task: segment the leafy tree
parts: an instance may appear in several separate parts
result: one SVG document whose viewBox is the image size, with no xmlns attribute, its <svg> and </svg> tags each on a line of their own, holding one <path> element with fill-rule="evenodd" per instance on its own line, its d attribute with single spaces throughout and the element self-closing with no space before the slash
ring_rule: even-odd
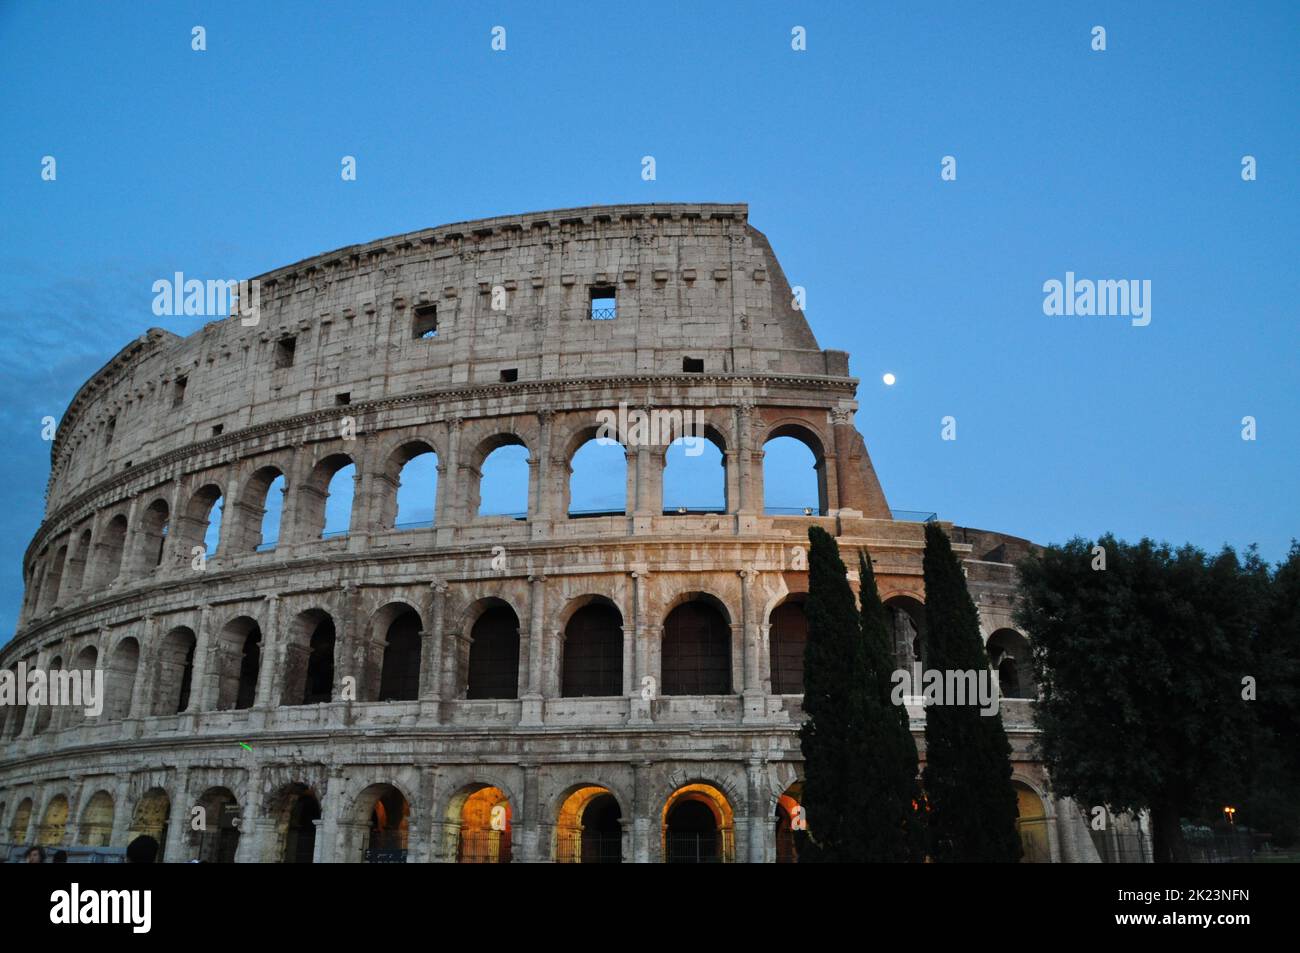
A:
<svg viewBox="0 0 1300 953">
<path fill-rule="evenodd" d="M 1011 782 L 1010 746 L 998 714 L 982 714 L 977 698 L 960 705 L 947 698 L 944 704 L 926 706 L 926 764 L 923 782 L 930 809 L 928 820 L 932 857 L 940 862 L 1016 862 L 1023 852 L 1015 821 L 1018 815 L 1017 796 Z M 964 573 L 945 533 L 936 522 L 925 524 L 926 545 L 923 561 L 927 626 L 923 656 L 928 671 L 981 673 L 980 678 L 992 678 L 980 630 L 977 611 L 968 593 Z"/>
<path fill-rule="evenodd" d="M 1179 819 L 1217 813 L 1223 805 L 1239 803 L 1247 782 L 1255 712 L 1243 697 L 1245 676 L 1255 674 L 1254 648 L 1268 594 L 1268 571 L 1252 552 L 1243 563 L 1230 548 L 1211 558 L 1190 545 L 1175 551 L 1146 539 L 1130 545 L 1106 534 L 1093 544 L 1078 538 L 1031 555 L 1019 564 L 1021 597 L 1015 620 L 1030 635 L 1041 696 L 1036 712 L 1042 756 L 1057 791 L 1089 805 L 1107 805 L 1113 811 L 1150 809 L 1156 861 L 1188 859 Z"/>
<path fill-rule="evenodd" d="M 1300 842 L 1300 770 L 1300 643 L 1300 544 L 1293 541 L 1287 560 L 1279 565 L 1270 583 L 1265 622 L 1257 638 L 1255 648 L 1257 687 L 1256 709 L 1260 729 L 1250 757 L 1255 769 L 1253 781 L 1238 821 L 1270 834 L 1273 845 L 1286 848 Z"/>
</svg>

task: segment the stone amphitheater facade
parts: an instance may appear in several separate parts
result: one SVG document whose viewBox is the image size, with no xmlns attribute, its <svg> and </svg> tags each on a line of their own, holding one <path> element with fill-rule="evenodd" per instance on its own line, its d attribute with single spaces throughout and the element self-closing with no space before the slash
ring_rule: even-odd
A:
<svg viewBox="0 0 1300 953">
<path fill-rule="evenodd" d="M 856 387 L 845 352 L 820 349 L 770 246 L 739 204 L 592 207 L 501 217 L 419 231 L 334 251 L 261 275 L 257 323 L 232 314 L 185 338 L 154 328 L 132 342 L 78 390 L 54 438 L 45 516 L 23 559 L 26 593 L 16 636 L 0 651 L 0 670 L 103 671 L 107 693 L 102 714 L 38 704 L 0 709 L 0 841 L 119 848 L 139 832 L 156 835 L 167 859 L 346 862 L 788 860 L 799 792 L 801 698 L 789 672 L 790 647 L 799 645 L 807 527 L 818 524 L 838 539 L 851 566 L 859 546 L 871 550 L 882 595 L 895 613 L 900 663 L 907 663 L 923 602 L 923 523 L 893 517 L 854 419 Z M 599 411 L 697 409 L 725 467 L 726 505 L 717 512 L 664 512 L 665 445 L 619 433 L 628 472 L 623 513 L 569 515 L 569 476 L 574 453 L 597 435 Z M 1053 797 L 1032 752 L 1031 700 L 1003 699 L 1030 852 L 1053 861 L 1096 858 L 1076 807 Z M 949 525 L 996 661 L 1025 661 L 1011 618 L 1014 560 L 1028 545 L 1021 539 Z M 763 447 L 779 435 L 802 440 L 817 460 L 819 507 L 799 516 L 764 512 Z M 527 516 L 479 516 L 479 482 L 486 457 L 507 444 L 528 448 Z M 427 452 L 437 454 L 437 498 L 432 526 L 395 525 L 402 467 Z M 322 533 L 335 474 L 350 465 L 356 474 L 348 533 Z M 285 486 L 278 541 L 268 546 L 261 532 L 271 485 Z M 216 500 L 223 500 L 219 545 L 202 550 Z M 613 297 L 617 316 L 595 321 L 591 301 Z M 923 751 L 923 709 L 911 708 Z"/>
</svg>

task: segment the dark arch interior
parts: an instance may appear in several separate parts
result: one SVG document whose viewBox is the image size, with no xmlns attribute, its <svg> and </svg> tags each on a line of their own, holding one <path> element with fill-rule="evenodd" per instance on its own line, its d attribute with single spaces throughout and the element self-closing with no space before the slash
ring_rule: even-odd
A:
<svg viewBox="0 0 1300 953">
<path fill-rule="evenodd" d="M 516 698 L 518 691 L 519 657 L 518 618 L 508 606 L 492 606 L 482 613 L 472 628 L 469 657 L 467 699 Z"/>
<path fill-rule="evenodd" d="M 581 821 L 582 825 L 581 863 L 621 863 L 621 812 L 617 801 L 611 794 L 605 793 L 597 796 L 588 803 L 583 812 Z"/>
<path fill-rule="evenodd" d="M 403 700 L 413 700 L 418 699 L 420 658 L 420 617 L 414 610 L 406 609 L 388 626 L 387 643 L 384 651 L 379 693 L 379 701 Z"/>
<path fill-rule="evenodd" d="M 727 694 L 731 693 L 731 629 L 717 607 L 698 600 L 682 604 L 673 610 L 665 621 L 662 651 L 662 693 L 666 695 L 694 695 Z"/>
<path fill-rule="evenodd" d="M 598 696 L 617 696 L 622 694 L 623 647 L 622 618 L 616 607 L 603 603 L 593 603 L 579 609 L 569 620 L 565 633 L 562 681 L 562 696 L 567 697 Z"/>
<path fill-rule="evenodd" d="M 771 615 L 769 636 L 771 681 L 773 694 L 802 694 L 804 690 L 803 681 L 804 657 L 808 627 L 802 602 L 788 601 L 774 609 Z"/>
<path fill-rule="evenodd" d="M 311 637 L 307 667 L 303 704 L 315 704 L 331 701 L 334 667 L 335 628 L 332 618 L 325 616 L 316 627 Z"/>
<path fill-rule="evenodd" d="M 666 860 L 670 863 L 701 863 L 718 862 L 720 858 L 720 839 L 713 811 L 702 801 L 683 797 L 668 810 L 666 821 Z"/>
<path fill-rule="evenodd" d="M 303 794 L 295 798 L 289 812 L 283 859 L 284 863 L 313 863 L 316 833 L 315 821 L 321 818 L 321 807 L 316 798 L 309 794 Z"/>
</svg>

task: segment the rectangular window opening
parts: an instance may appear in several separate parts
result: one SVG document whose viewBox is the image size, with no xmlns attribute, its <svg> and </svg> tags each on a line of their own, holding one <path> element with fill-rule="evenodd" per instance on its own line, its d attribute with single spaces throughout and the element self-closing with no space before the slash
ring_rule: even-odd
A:
<svg viewBox="0 0 1300 953">
<path fill-rule="evenodd" d="M 296 337 L 286 337 L 276 342 L 275 359 L 275 369 L 293 367 L 296 347 Z"/>
<path fill-rule="evenodd" d="M 222 435 L 224 428 L 224 424 L 220 424 L 212 426 L 212 436 L 215 437 Z"/>
<path fill-rule="evenodd" d="M 682 371 L 688 373 L 704 373 L 704 363 L 703 359 L 699 359 L 687 357 L 683 359 Z"/>
<path fill-rule="evenodd" d="M 429 339 L 437 337 L 437 307 L 433 304 L 416 306 L 413 310 L 413 339 Z"/>
<path fill-rule="evenodd" d="M 518 368 L 511 368 L 509 369 L 504 369 L 500 371 L 500 378 L 501 382 L 514 382 L 518 380 Z"/>
<path fill-rule="evenodd" d="M 350 392 L 342 392 L 335 395 L 335 404 L 340 406 L 349 405 L 351 401 Z"/>
<path fill-rule="evenodd" d="M 617 317 L 616 290 L 614 286 L 591 286 L 590 291 L 590 318 L 594 320 L 611 320 Z"/>
<path fill-rule="evenodd" d="M 117 418 L 113 415 L 107 422 L 105 430 L 104 445 L 107 448 L 112 442 L 114 437 Z"/>
<path fill-rule="evenodd" d="M 179 406 L 183 403 L 188 382 L 188 376 L 181 376 L 176 379 L 174 389 L 173 406 Z"/>
</svg>

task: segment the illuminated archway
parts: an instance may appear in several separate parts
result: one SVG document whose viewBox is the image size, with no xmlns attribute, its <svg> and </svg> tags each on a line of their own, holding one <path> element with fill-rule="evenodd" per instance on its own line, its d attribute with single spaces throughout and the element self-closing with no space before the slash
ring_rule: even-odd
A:
<svg viewBox="0 0 1300 953">
<path fill-rule="evenodd" d="M 678 788 L 665 803 L 661 817 L 662 858 L 666 863 L 734 863 L 734 812 L 725 795 L 710 783 L 690 783 Z"/>
<path fill-rule="evenodd" d="M 622 863 L 622 814 L 617 800 L 607 788 L 595 784 L 576 788 L 561 804 L 557 817 L 555 859 L 559 863 Z"/>
</svg>

